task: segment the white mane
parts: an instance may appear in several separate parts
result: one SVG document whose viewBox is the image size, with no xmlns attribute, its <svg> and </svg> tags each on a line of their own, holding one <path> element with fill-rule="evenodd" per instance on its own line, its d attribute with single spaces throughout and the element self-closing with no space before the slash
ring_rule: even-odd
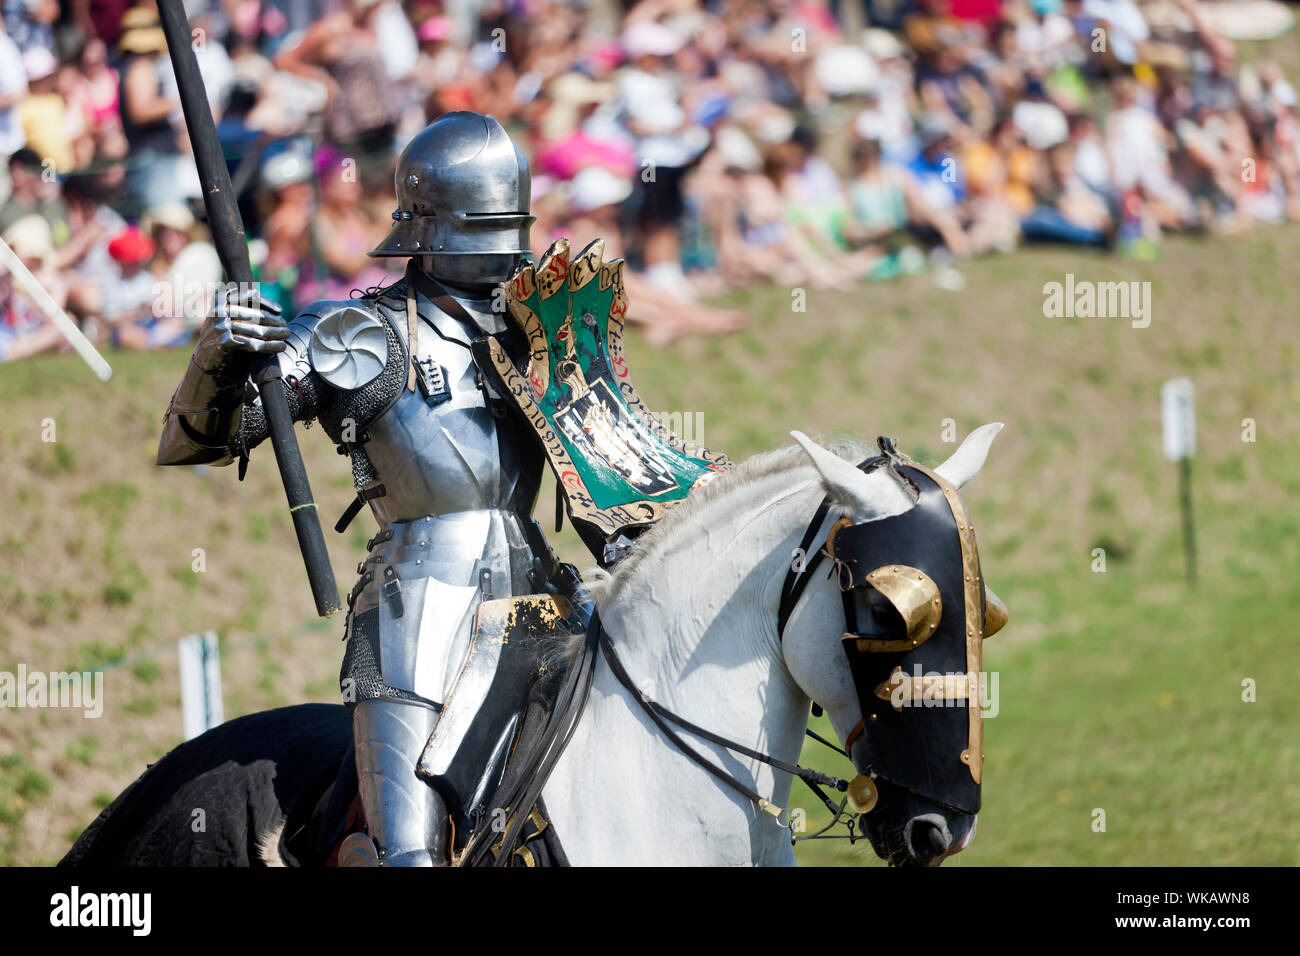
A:
<svg viewBox="0 0 1300 956">
<path fill-rule="evenodd" d="M 666 512 L 654 527 L 639 538 L 631 552 L 618 563 L 612 573 L 597 569 L 584 573 L 584 587 L 602 609 L 620 591 L 635 580 L 639 570 L 662 550 L 672 550 L 681 532 L 696 527 L 699 513 L 717 501 L 742 492 L 750 483 L 777 473 L 789 473 L 791 477 L 814 478 L 816 473 L 806 454 L 795 444 L 753 455 L 699 488 Z M 846 438 L 823 445 L 839 457 L 856 463 L 876 453 L 875 446 L 857 439 Z"/>
</svg>

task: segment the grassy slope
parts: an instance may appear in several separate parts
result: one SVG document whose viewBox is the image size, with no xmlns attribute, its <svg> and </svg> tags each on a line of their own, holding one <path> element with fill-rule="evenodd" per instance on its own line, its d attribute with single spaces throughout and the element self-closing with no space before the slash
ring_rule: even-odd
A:
<svg viewBox="0 0 1300 956">
<path fill-rule="evenodd" d="M 985 808 L 977 841 L 963 863 L 1300 863 L 1296 613 L 1299 609 L 1300 369 L 1290 280 L 1300 229 L 1263 229 L 1234 242 L 1172 242 L 1160 263 L 1137 264 L 1061 251 L 1033 251 L 973 264 L 963 293 L 940 292 L 924 277 L 869 288 L 853 296 L 810 293 L 807 313 L 792 313 L 789 293 L 774 288 L 732 298 L 755 318 L 751 330 L 727 340 L 690 339 L 656 352 L 634 337 L 629 350 L 639 383 L 651 408 L 703 414 L 703 439 L 739 458 L 785 441 L 788 429 L 900 436 L 903 448 L 924 461 L 944 458 L 943 419 L 954 418 L 959 434 L 988 420 L 1007 422 L 985 472 L 969 491 L 989 580 L 1012 608 L 1012 624 L 988 646 L 987 666 L 1001 673 L 1001 715 L 988 723 Z M 0 670 L 87 668 L 135 654 L 107 672 L 106 716 L 97 721 L 55 710 L 0 712 L 0 863 L 53 861 L 105 801 L 180 737 L 174 639 L 210 627 L 222 633 L 227 717 L 296 700 L 335 700 L 341 622 L 310 625 L 311 606 L 269 450 L 259 451 L 242 486 L 231 469 L 157 469 L 151 465 L 160 417 L 185 355 L 112 355 L 116 377 L 101 387 L 73 356 L 0 366 L 1 497 L 9 506 L 0 544 Z M 1193 595 L 1182 584 L 1175 473 L 1159 451 L 1158 384 L 1181 373 L 1196 380 L 1200 433 L 1194 481 L 1203 586 Z M 1093 281 L 1150 280 L 1155 310 L 1150 328 L 1133 330 L 1125 320 L 1043 318 L 1041 286 L 1068 273 Z M 348 470 L 314 429 L 302 435 L 322 512 L 330 520 L 350 499 Z M 331 541 L 338 578 L 345 588 L 373 525 L 361 518 L 347 535 Z M 875 860 L 868 852 L 823 842 L 800 849 L 804 862 Z M 560 550 L 583 566 L 590 562 L 566 530 Z M 1093 547 L 1107 549 L 1107 573 L 1091 573 Z M 1241 680 L 1258 681 L 1258 703 L 1241 702 Z M 1257 421 L 1258 442 L 1241 442 L 1241 420 Z M 1096 807 L 1107 810 L 1107 833 L 1090 829 Z M 204 548 L 206 574 L 191 571 L 194 548 Z M 46 418 L 56 421 L 57 442 L 40 441 Z"/>
</svg>

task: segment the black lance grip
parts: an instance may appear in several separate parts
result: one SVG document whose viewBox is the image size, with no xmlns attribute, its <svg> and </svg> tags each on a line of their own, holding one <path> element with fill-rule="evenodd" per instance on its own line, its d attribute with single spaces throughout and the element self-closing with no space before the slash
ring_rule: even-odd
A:
<svg viewBox="0 0 1300 956">
<path fill-rule="evenodd" d="M 166 39 L 201 184 L 208 221 L 215 247 L 229 280 L 244 286 L 253 283 L 253 277 L 244 229 L 193 48 L 190 24 L 182 0 L 158 0 L 160 20 Z M 270 436 L 319 616 L 328 616 L 342 609 L 319 518 L 294 430 L 276 358 L 269 356 L 256 365 L 252 377 L 261 398 Z"/>
<path fill-rule="evenodd" d="M 301 456 L 285 395 L 278 362 L 272 357 L 255 370 L 252 377 L 259 391 L 268 425 L 269 435 L 286 493 L 295 530 L 306 568 L 318 615 L 326 617 L 340 611 L 342 607 L 324 539 L 318 513 Z"/>
</svg>

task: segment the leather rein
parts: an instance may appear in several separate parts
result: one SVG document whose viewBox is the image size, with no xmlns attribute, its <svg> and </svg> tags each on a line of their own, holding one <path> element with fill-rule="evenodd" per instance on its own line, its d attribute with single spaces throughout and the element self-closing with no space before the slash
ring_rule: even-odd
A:
<svg viewBox="0 0 1300 956">
<path fill-rule="evenodd" d="M 750 800 L 761 810 L 773 816 L 783 828 L 790 828 L 788 811 L 762 796 L 691 746 L 669 725 L 673 723 L 687 732 L 726 749 L 790 774 L 804 782 L 832 815 L 831 823 L 811 835 L 791 837 L 792 843 L 808 839 L 861 839 L 863 834 L 855 832 L 855 814 L 846 812 L 848 804 L 847 796 L 837 805 L 822 787 L 846 794 L 851 782 L 781 760 L 715 734 L 684 718 L 655 701 L 638 688 L 617 654 L 613 644 L 596 613 L 592 623 L 599 631 L 599 644 L 616 679 L 631 694 L 655 725 L 679 751 L 725 786 Z M 783 584 L 778 611 L 778 640 L 783 642 L 784 631 L 790 617 L 805 591 L 814 571 L 825 556 L 825 550 L 818 550 L 791 567 Z M 830 511 L 831 502 L 828 496 L 823 499 L 808 526 L 795 557 L 808 556 Z M 836 746 L 805 727 L 806 736 L 847 757 L 847 751 Z M 886 460 L 882 455 L 857 466 L 867 472 Z M 848 834 L 827 836 L 823 834 L 837 825 L 847 826 Z M 821 708 L 814 702 L 814 714 L 820 714 Z M 782 813 L 787 814 L 787 823 L 781 823 Z"/>
</svg>

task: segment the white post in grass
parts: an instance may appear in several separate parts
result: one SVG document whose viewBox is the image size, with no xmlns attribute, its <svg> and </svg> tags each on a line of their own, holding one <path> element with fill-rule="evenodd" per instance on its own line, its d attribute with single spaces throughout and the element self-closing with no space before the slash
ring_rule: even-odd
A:
<svg viewBox="0 0 1300 956">
<path fill-rule="evenodd" d="M 1194 395 L 1193 383 L 1188 377 L 1166 381 L 1161 388 L 1163 450 L 1166 458 L 1179 465 L 1179 493 L 1182 518 L 1186 573 L 1189 586 L 1196 587 L 1196 563 L 1190 465 L 1196 446 Z"/>
<path fill-rule="evenodd" d="M 185 739 L 189 740 L 224 722 L 218 640 L 215 630 L 202 633 L 185 637 L 179 641 L 179 658 L 183 719 Z"/>
</svg>

